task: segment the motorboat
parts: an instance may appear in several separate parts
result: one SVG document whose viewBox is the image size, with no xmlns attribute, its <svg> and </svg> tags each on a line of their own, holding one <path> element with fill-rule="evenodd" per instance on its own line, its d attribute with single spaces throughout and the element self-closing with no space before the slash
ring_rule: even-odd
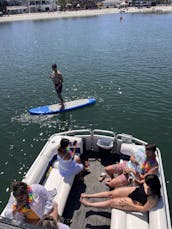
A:
<svg viewBox="0 0 172 229">
<path fill-rule="evenodd" d="M 49 138 L 47 142 L 22 180 L 28 184 L 38 183 L 42 185 L 48 190 L 56 189 L 56 193 L 53 199 L 58 202 L 59 210 L 59 215 L 61 219 L 70 219 L 70 225 L 71 229 L 98 228 L 123 229 L 171 229 L 171 223 L 168 199 L 166 186 L 160 149 L 157 148 L 156 153 L 156 157 L 159 164 L 159 169 L 158 174 L 161 184 L 161 192 L 162 196 L 156 207 L 145 213 L 138 212 L 124 211 L 116 209 L 100 209 L 86 208 L 79 202 L 80 194 L 84 192 L 93 193 L 108 190 L 108 188 L 104 182 L 99 182 L 99 176 L 104 171 L 104 167 L 110 164 L 119 163 L 122 159 L 129 160 L 130 155 L 134 152 L 136 153 L 139 148 L 144 147 L 148 143 L 129 134 L 121 133 L 114 133 L 113 131 L 96 129 L 92 130 L 88 129 L 83 129 L 81 130 L 72 130 L 64 132 L 56 133 Z M 78 181 L 77 176 L 72 174 L 68 177 L 64 177 L 59 173 L 58 166 L 59 163 L 57 155 L 57 149 L 62 138 L 66 138 L 70 140 L 71 146 L 77 140 L 76 152 L 80 154 L 81 158 L 89 161 L 89 167 L 90 171 L 85 174 L 84 182 Z M 18 228 L 29 228 L 28 224 L 24 225 L 13 220 L 11 221 L 4 218 L 4 211 L 1 213 L 0 226 L 7 224 L 15 228 L 16 224 Z"/>
</svg>

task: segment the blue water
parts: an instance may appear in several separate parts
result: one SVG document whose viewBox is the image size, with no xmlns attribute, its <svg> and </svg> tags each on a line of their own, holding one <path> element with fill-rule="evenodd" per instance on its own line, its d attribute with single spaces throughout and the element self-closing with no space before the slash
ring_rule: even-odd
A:
<svg viewBox="0 0 172 229">
<path fill-rule="evenodd" d="M 0 211 L 4 207 L 9 196 L 9 188 L 12 180 L 22 178 L 45 143 L 48 137 L 56 132 L 72 129 L 88 128 L 92 129 L 96 128 L 112 130 L 116 132 L 124 132 L 149 142 L 156 143 L 161 150 L 170 202 L 172 198 L 172 180 L 170 170 L 172 159 L 171 155 L 172 121 L 171 115 L 172 111 L 172 48 L 171 44 L 172 30 L 172 14 L 123 14 L 124 20 L 120 22 L 118 14 L 91 17 L 38 21 L 26 21 L 0 24 L 0 88 L 1 92 L 0 101 L 0 125 L 1 129 L 0 136 L 1 159 L 0 164 Z M 59 115 L 39 117 L 29 115 L 27 110 L 32 107 L 55 103 L 57 99 L 53 84 L 49 77 L 52 63 L 57 63 L 58 67 L 63 74 L 64 80 L 63 96 L 66 101 L 82 98 L 95 97 L 98 102 L 93 106 Z"/>
</svg>

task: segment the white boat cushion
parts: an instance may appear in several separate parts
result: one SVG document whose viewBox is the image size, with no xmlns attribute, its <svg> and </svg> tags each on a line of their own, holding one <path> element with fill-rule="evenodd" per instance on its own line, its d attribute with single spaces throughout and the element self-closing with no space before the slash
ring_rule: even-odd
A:
<svg viewBox="0 0 172 229">
<path fill-rule="evenodd" d="M 149 215 L 150 226 L 149 229 L 168 229 L 166 216 L 163 200 L 163 198 L 161 198 L 156 207 L 150 210 Z"/>
<path fill-rule="evenodd" d="M 112 209 L 111 222 L 111 229 L 149 229 L 148 218 L 148 213 L 132 212 L 127 212 L 120 210 L 116 209 Z"/>
<path fill-rule="evenodd" d="M 48 177 L 44 184 L 44 186 L 47 190 L 51 190 L 56 189 L 57 193 L 54 199 L 58 204 L 58 211 L 60 216 L 62 216 L 67 199 L 71 188 L 74 180 L 75 175 L 73 175 L 66 177 L 62 177 L 57 168 L 52 168 Z"/>
<path fill-rule="evenodd" d="M 111 216 L 111 227 L 109 228 L 114 229 L 126 229 L 126 223 L 127 215 L 125 211 L 114 209 L 112 209 Z"/>
<path fill-rule="evenodd" d="M 126 229 L 148 229 L 149 227 L 148 217 L 148 213 L 146 212 L 147 213 L 135 212 L 127 212 L 127 224 Z"/>
<path fill-rule="evenodd" d="M 121 146 L 120 152 L 125 155 L 131 156 L 129 155 L 134 154 L 135 154 L 139 151 L 140 151 L 144 152 L 145 150 L 145 146 L 141 145 L 132 144 L 126 143 L 122 143 Z"/>
</svg>

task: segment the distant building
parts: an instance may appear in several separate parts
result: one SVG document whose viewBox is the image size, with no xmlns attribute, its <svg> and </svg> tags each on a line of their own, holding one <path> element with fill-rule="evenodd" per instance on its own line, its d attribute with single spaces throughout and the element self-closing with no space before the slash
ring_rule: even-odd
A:
<svg viewBox="0 0 172 229">
<path fill-rule="evenodd" d="M 7 0 L 8 3 L 7 10 L 9 14 L 25 13 L 34 12 L 43 12 L 47 11 L 47 12 L 51 11 L 55 11 L 57 10 L 57 6 L 58 0 Z"/>
<path fill-rule="evenodd" d="M 127 1 L 123 0 L 124 1 L 120 0 L 106 0 L 102 2 L 104 7 L 105 8 L 118 7 L 116 8 L 129 7 L 127 6 L 131 5 L 132 0 L 125 0 Z"/>
<path fill-rule="evenodd" d="M 104 9 L 105 8 L 108 8 L 117 7 L 118 3 L 119 5 L 121 1 L 119 0 L 106 0 L 102 2 L 103 4 Z"/>
</svg>

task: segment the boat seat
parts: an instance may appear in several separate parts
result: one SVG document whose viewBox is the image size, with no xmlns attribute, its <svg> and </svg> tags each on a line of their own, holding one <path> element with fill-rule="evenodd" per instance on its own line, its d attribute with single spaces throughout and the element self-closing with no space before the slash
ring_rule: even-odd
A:
<svg viewBox="0 0 172 229">
<path fill-rule="evenodd" d="M 139 151 L 140 151 L 144 152 L 145 150 L 145 146 L 143 145 L 137 145 L 133 143 L 122 143 L 121 146 L 120 152 L 125 155 L 131 156 L 134 152 L 134 154 L 137 153 Z"/>
<path fill-rule="evenodd" d="M 156 207 L 152 208 L 149 212 L 149 217 L 150 225 L 149 229 L 156 229 L 154 228 L 159 229 L 168 229 L 167 221 L 166 218 L 166 214 L 163 201 L 163 198 L 161 198 L 158 203 Z"/>
<path fill-rule="evenodd" d="M 56 189 L 57 193 L 54 198 L 54 199 L 58 204 L 58 211 L 60 216 L 62 216 L 67 199 L 73 183 L 75 176 L 76 175 L 71 175 L 67 177 L 64 177 L 60 174 L 58 169 L 56 168 L 51 168 L 51 170 L 48 177 L 45 182 L 44 185 L 45 188 L 50 191 L 51 190 Z"/>
<path fill-rule="evenodd" d="M 148 213 L 132 212 L 127 212 L 120 210 L 116 209 L 112 209 L 111 220 L 111 224 L 110 229 L 145 229 L 149 229 L 148 217 Z"/>
</svg>

